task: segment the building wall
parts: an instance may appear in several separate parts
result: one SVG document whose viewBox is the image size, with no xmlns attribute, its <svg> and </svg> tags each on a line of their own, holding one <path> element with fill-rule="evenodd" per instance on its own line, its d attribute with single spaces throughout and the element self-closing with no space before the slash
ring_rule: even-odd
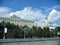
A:
<svg viewBox="0 0 60 45">
<path fill-rule="evenodd" d="M 17 19 L 5 18 L 0 18 L 0 22 L 4 21 L 7 22 L 14 23 L 16 25 L 22 26 L 26 25 L 30 27 L 32 27 L 34 25 L 34 21 L 30 21 L 26 20 Z"/>
<path fill-rule="evenodd" d="M 7 22 L 14 23 L 16 25 L 22 26 L 26 25 L 30 27 L 32 27 L 34 24 L 34 22 L 32 21 L 23 20 L 17 19 L 5 18 L 0 18 L 0 22 L 4 21 Z M 13 34 L 11 30 L 13 29 L 10 30 L 9 29 L 5 35 L 6 38 L 13 38 Z M 2 33 L 0 33 L 0 37 L 3 38 L 3 35 L 4 31 L 3 33 L 4 29 L 3 29 Z"/>
</svg>

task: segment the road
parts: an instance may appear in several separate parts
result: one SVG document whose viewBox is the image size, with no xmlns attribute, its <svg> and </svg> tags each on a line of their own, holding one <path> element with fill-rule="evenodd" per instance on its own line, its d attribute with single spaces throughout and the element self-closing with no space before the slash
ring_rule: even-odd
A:
<svg viewBox="0 0 60 45">
<path fill-rule="evenodd" d="M 24 41 L 20 42 L 22 41 L 18 42 L 20 41 L 14 42 L 0 42 L 0 45 L 60 45 L 60 40 L 39 40 L 37 41 L 25 41 L 27 42 Z M 12 40 L 13 40 L 13 39 L 12 38 Z"/>
</svg>

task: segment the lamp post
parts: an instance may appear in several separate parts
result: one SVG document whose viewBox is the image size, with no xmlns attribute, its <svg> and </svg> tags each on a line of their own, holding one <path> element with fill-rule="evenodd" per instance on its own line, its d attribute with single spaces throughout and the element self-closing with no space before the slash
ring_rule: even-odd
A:
<svg viewBox="0 0 60 45">
<path fill-rule="evenodd" d="M 4 21 L 4 34 L 3 39 L 5 39 L 5 18 Z"/>
<path fill-rule="evenodd" d="M 27 28 L 26 27 L 23 29 L 24 33 L 24 40 L 26 37 L 26 32 Z"/>
<path fill-rule="evenodd" d="M 25 38 L 26 35 L 26 30 L 27 28 L 25 26 L 24 31 L 24 40 L 26 37 Z"/>
<path fill-rule="evenodd" d="M 24 32 L 23 37 L 25 40 L 25 30 L 26 29 L 22 28 L 23 30 L 23 34 Z"/>
<path fill-rule="evenodd" d="M 7 33 L 7 28 L 5 26 L 6 18 L 2 18 L 4 19 L 4 32 L 3 39 L 5 39 L 5 33 Z M 4 11 L 3 14 L 5 14 Z"/>
<path fill-rule="evenodd" d="M 23 29 L 24 33 L 24 40 L 25 38 L 25 28 Z"/>
</svg>

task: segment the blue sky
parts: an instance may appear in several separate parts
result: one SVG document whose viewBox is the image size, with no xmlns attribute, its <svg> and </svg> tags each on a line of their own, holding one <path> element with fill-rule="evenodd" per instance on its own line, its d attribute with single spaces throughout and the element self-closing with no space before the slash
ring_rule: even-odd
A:
<svg viewBox="0 0 60 45">
<path fill-rule="evenodd" d="M 60 7 L 59 7 L 60 6 L 60 0 L 0 0 L 0 7 L 2 8 L 2 7 L 5 7 L 6 8 L 6 7 L 9 8 L 11 10 L 10 13 L 16 13 L 17 14 L 17 11 L 18 13 L 21 14 L 20 17 L 25 18 L 23 16 L 26 16 L 22 14 L 21 13 L 23 9 L 24 14 L 26 13 L 29 13 L 30 12 L 30 14 L 33 13 L 33 16 L 28 14 L 26 14 L 29 15 L 29 16 L 26 17 L 26 20 L 27 18 L 30 18 L 29 16 L 30 16 L 34 18 L 31 18 L 31 19 L 33 19 L 34 21 L 38 21 L 39 22 L 42 19 L 42 17 L 44 18 L 46 16 L 48 17 L 49 16 L 50 18 L 49 19 L 51 19 L 50 13 L 52 15 L 51 12 L 53 13 L 53 10 L 55 13 L 59 13 L 60 14 Z M 54 21 L 55 23 L 60 24 L 60 20 L 59 20 L 60 18 L 59 15 L 57 16 L 58 18 L 56 21 Z M 38 15 L 34 15 L 34 12 L 35 14 L 38 14 Z M 24 12 L 24 11 L 27 11 L 27 12 Z M 39 17 L 39 14 L 40 14 L 40 17 Z M 35 16 L 35 17 L 33 17 L 33 16 Z M 39 12 L 37 13 L 37 12 Z M 42 16 L 42 15 L 44 15 Z M 54 17 L 56 17 L 54 16 Z M 2 10 L 2 9 L 1 9 Z M 9 11 L 9 10 L 8 10 Z M 2 11 L 3 12 L 3 11 Z M 5 12 L 6 12 L 6 11 Z M 20 13 L 19 12 L 20 12 Z M 42 12 L 42 13 L 41 13 Z M 55 19 L 55 18 L 54 19 Z"/>
<path fill-rule="evenodd" d="M 48 7 L 49 8 L 56 5 L 59 5 L 59 0 L 0 0 L 0 6 L 3 6 L 8 7 L 13 9 L 13 11 L 20 10 L 24 8 L 25 7 L 31 7 L 41 9 L 43 7 Z"/>
</svg>

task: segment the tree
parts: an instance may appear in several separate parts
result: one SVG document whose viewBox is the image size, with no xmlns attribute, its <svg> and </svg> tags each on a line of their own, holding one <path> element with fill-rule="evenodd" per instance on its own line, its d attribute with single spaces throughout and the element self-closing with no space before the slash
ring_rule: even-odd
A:
<svg viewBox="0 0 60 45">
<path fill-rule="evenodd" d="M 60 32 L 60 27 L 56 27 L 55 30 L 59 32 Z"/>
<path fill-rule="evenodd" d="M 43 37 L 54 37 L 55 35 L 56 34 L 52 31 L 50 31 L 49 27 L 44 27 L 43 30 Z"/>
<path fill-rule="evenodd" d="M 23 38 L 23 32 L 22 27 L 20 27 L 17 25 L 13 25 L 13 37 L 16 38 Z"/>
<path fill-rule="evenodd" d="M 38 27 L 38 29 L 37 33 L 38 37 L 42 37 L 43 31 L 41 27 Z"/>
<path fill-rule="evenodd" d="M 38 28 L 36 26 L 32 26 L 32 35 L 36 37 L 37 37 L 37 32 Z"/>
<path fill-rule="evenodd" d="M 14 39 L 15 38 L 23 38 L 23 32 L 21 28 L 20 26 L 19 28 L 19 26 L 9 22 L 3 22 L 5 21 L 1 22 L 0 23 L 0 38 L 3 38 L 4 32 L 4 27 L 7 27 L 8 31 L 6 32 L 12 33 Z M 5 35 L 7 36 L 9 35 Z M 9 37 L 5 37 L 7 38 Z"/>
<path fill-rule="evenodd" d="M 27 25 L 26 25 L 22 27 L 22 29 L 24 33 L 24 38 L 27 38 L 28 37 L 28 33 L 30 29 Z"/>
<path fill-rule="evenodd" d="M 27 35 L 27 38 L 32 38 L 33 34 L 32 29 L 30 28 Z"/>
<path fill-rule="evenodd" d="M 44 27 L 43 30 L 43 37 L 50 37 L 50 34 L 49 27 Z"/>
<path fill-rule="evenodd" d="M 60 27 L 56 27 L 55 30 L 55 34 L 57 37 L 57 33 L 60 32 Z"/>
<path fill-rule="evenodd" d="M 35 30 L 33 31 L 37 30 L 37 27 L 36 26 L 32 26 L 32 30 Z"/>
<path fill-rule="evenodd" d="M 0 22 L 0 39 L 2 39 L 4 34 L 4 23 L 2 22 Z"/>
<path fill-rule="evenodd" d="M 16 38 L 23 38 L 23 32 L 20 30 L 15 29 L 14 31 L 13 29 L 13 37 Z"/>
</svg>

